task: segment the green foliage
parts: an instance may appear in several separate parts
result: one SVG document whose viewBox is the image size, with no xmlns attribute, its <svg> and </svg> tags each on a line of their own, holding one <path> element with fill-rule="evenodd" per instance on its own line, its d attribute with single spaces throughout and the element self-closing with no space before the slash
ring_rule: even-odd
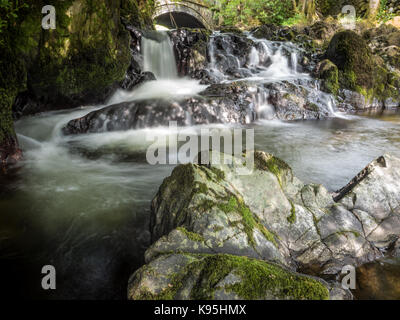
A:
<svg viewBox="0 0 400 320">
<path fill-rule="evenodd" d="M 387 4 L 388 1 L 386 0 L 380 0 L 380 4 L 379 9 L 377 15 L 377 21 L 385 23 L 395 17 L 395 13 L 389 11 L 389 8 Z"/>
<path fill-rule="evenodd" d="M 121 2 L 121 16 L 130 24 L 142 29 L 152 29 L 153 25 L 152 16 L 153 16 L 157 0 L 126 0 Z"/>
<path fill-rule="evenodd" d="M 287 19 L 281 23 L 284 26 L 292 26 L 302 24 L 306 24 L 307 22 L 307 18 L 304 14 L 300 13 L 298 13 L 294 15 L 294 16 Z"/>
<path fill-rule="evenodd" d="M 244 0 L 222 0 L 215 4 L 214 1 L 207 0 L 212 7 L 212 9 L 215 13 L 216 18 L 223 21 L 222 25 L 245 27 L 271 23 L 280 24 L 294 16 L 295 12 L 292 0 L 268 0 L 264 1 Z"/>
<path fill-rule="evenodd" d="M 14 25 L 18 19 L 18 15 L 19 11 L 23 9 L 28 7 L 28 5 L 22 0 L 13 0 L 15 1 L 7 0 L 0 0 L 0 35 L 2 35 L 6 29 Z M 1 36 L 0 39 L 0 45 L 4 45 L 4 38 L 3 40 Z"/>
</svg>

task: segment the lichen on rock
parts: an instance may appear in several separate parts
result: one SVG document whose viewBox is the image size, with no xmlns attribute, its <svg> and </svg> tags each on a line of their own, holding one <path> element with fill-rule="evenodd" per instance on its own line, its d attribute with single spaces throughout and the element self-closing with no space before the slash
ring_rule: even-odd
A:
<svg viewBox="0 0 400 320">
<path fill-rule="evenodd" d="M 135 299 L 181 298 L 186 299 L 291 299 L 312 298 L 308 295 L 294 295 L 289 291 L 282 295 L 279 283 L 264 282 L 258 275 L 266 276 L 269 271 L 279 279 L 271 268 L 284 268 L 290 279 L 295 279 L 291 273 L 298 270 L 321 276 L 338 274 L 346 264 L 357 265 L 383 257 L 388 250 L 394 247 L 400 230 L 399 206 L 400 159 L 387 155 L 370 164 L 369 168 L 340 192 L 340 198 L 336 194 L 334 202 L 332 195 L 322 185 L 304 184 L 294 176 L 290 167 L 283 161 L 270 154 L 254 151 L 255 166 L 251 175 L 239 176 L 235 173 L 235 160 L 228 164 L 190 164 L 178 166 L 164 182 L 152 203 L 151 228 L 153 244 L 146 252 L 145 258 L 147 265 L 132 275 L 128 297 Z M 334 283 L 322 284 L 329 289 L 331 299 L 347 299 L 352 295 L 342 290 Z M 183 261 L 178 268 L 159 269 L 154 274 L 155 266 L 167 263 L 168 259 Z M 319 299 L 328 297 L 324 288 L 317 295 Z M 232 156 L 221 154 L 219 159 L 228 159 Z M 209 160 L 217 156 L 215 152 L 211 152 Z M 249 292 L 249 286 L 253 286 L 257 289 Z"/>
<path fill-rule="evenodd" d="M 277 265 L 254 259 L 223 254 L 208 255 L 170 254 L 158 258 L 136 272 L 130 279 L 128 290 L 128 298 L 135 300 L 142 300 L 193 299 L 197 300 L 222 299 L 258 300 L 262 299 L 271 300 L 281 299 L 290 300 L 329 300 L 329 290 L 327 284 L 319 280 L 292 272 Z"/>
</svg>

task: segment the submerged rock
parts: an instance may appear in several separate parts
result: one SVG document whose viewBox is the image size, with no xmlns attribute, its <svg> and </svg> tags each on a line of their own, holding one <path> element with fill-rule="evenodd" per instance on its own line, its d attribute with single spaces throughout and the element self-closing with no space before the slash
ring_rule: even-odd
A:
<svg viewBox="0 0 400 320">
<path fill-rule="evenodd" d="M 388 248 L 392 248 L 400 235 L 400 159 L 387 155 L 375 161 L 347 186 L 335 196 L 336 203 L 330 193 L 321 185 L 305 185 L 293 175 L 291 168 L 284 161 L 262 152 L 255 152 L 255 169 L 250 175 L 238 176 L 233 165 L 204 165 L 190 164 L 178 166 L 169 178 L 165 179 L 152 203 L 151 218 L 151 230 L 153 245 L 146 251 L 145 258 L 148 264 L 132 276 L 129 294 L 130 298 L 154 297 L 162 293 L 162 282 L 170 283 L 172 273 L 180 273 L 181 279 L 195 277 L 180 287 L 185 293 L 184 298 L 193 297 L 191 283 L 203 284 L 201 269 L 195 276 L 187 266 L 197 259 L 205 259 L 227 253 L 277 263 L 294 272 L 298 270 L 322 276 L 337 276 L 345 265 L 357 266 L 382 257 Z M 159 269 L 154 273 L 148 271 L 147 267 L 159 264 L 169 258 L 184 261 L 183 265 L 174 264 L 175 271 Z M 335 286 L 331 291 L 331 298 L 349 298 L 349 294 Z M 283 298 L 276 293 L 271 296 L 266 290 L 264 298 Z M 228 273 L 217 281 L 236 279 L 240 284 L 243 280 L 230 277 L 226 280 Z M 237 298 L 234 294 L 215 297 Z M 147 293 L 148 283 L 152 286 Z M 240 160 L 232 159 L 236 164 Z"/>
</svg>

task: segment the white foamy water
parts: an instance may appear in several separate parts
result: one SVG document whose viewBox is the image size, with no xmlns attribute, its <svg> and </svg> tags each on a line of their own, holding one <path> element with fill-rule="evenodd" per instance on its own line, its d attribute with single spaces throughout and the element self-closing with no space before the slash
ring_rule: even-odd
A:
<svg viewBox="0 0 400 320">
<path fill-rule="evenodd" d="M 143 67 L 143 71 L 148 72 L 152 72 L 156 77 L 156 79 L 174 79 L 178 77 L 178 73 L 172 43 L 169 38 L 168 34 L 165 32 L 158 32 L 159 39 L 155 40 L 143 37 L 141 43 L 142 52 L 144 60 Z"/>
<path fill-rule="evenodd" d="M 149 81 L 142 84 L 135 88 L 131 91 L 119 90 L 110 99 L 107 104 L 111 105 L 127 101 L 134 101 L 150 99 L 169 99 L 173 98 L 178 99 L 194 96 L 205 90 L 208 86 L 202 85 L 198 81 L 184 78 L 178 78 L 173 80 L 165 80 Z"/>
<path fill-rule="evenodd" d="M 134 101 L 150 99 L 180 99 L 194 96 L 207 88 L 206 84 L 201 86 L 200 81 L 188 78 L 179 78 L 172 43 L 167 33 L 159 31 L 157 40 L 143 37 L 141 46 L 144 59 L 143 66 L 143 71 L 151 72 L 156 76 L 157 81 L 148 81 L 136 87 L 132 91 L 122 90 L 118 90 L 110 99 L 106 104 L 110 105 L 128 101 Z"/>
<path fill-rule="evenodd" d="M 67 283 L 58 283 L 58 295 L 62 298 L 125 298 L 128 275 L 143 263 L 144 250 L 151 244 L 148 229 L 150 213 L 150 204 L 164 178 L 170 175 L 172 166 L 151 166 L 146 161 L 146 149 L 151 142 L 146 141 L 147 135 L 151 133 L 167 137 L 174 136 L 177 132 L 168 128 L 159 128 L 70 136 L 63 136 L 60 129 L 70 121 L 105 106 L 95 106 L 47 113 L 23 118 L 16 122 L 16 129 L 25 158 L 17 180 L 11 186 L 12 192 L 0 201 L 0 211 L 3 217 L 0 232 L 14 230 L 8 240 L 15 245 L 12 253 L 20 257 L 32 256 L 41 266 L 50 262 L 63 267 L 56 270 L 61 278 L 68 279 Z M 387 152 L 400 156 L 400 128 L 398 122 L 352 116 L 347 119 L 334 118 L 321 121 L 304 121 L 289 123 L 276 120 L 266 92 L 258 91 L 255 84 L 253 92 L 256 112 L 261 115 L 260 120 L 246 127 L 255 129 L 255 148 L 273 153 L 288 162 L 293 168 L 295 174 L 306 182 L 322 183 L 331 190 L 340 188 L 373 159 Z M 308 76 L 297 71 L 297 57 L 288 49 L 289 55 L 285 54 L 281 43 L 262 42 L 251 53 L 248 62 L 253 78 L 262 81 L 290 80 Z M 175 99 L 196 94 L 206 88 L 195 81 L 175 77 L 146 83 L 130 92 L 118 91 L 108 104 L 138 99 L 161 98 Z M 308 88 L 316 101 L 335 112 L 334 105 L 330 105 L 330 96 Z M 173 75 L 175 70 L 162 70 L 161 65 L 149 61 L 150 71 Z M 185 133 L 196 136 L 203 126 L 184 128 Z M 165 46 L 148 42 L 148 46 L 160 50 Z M 22 262 L 30 267 L 28 258 Z M 210 127 L 225 128 L 222 124 Z M 161 54 L 155 52 L 152 59 Z M 216 61 L 213 66 L 218 70 Z"/>
</svg>

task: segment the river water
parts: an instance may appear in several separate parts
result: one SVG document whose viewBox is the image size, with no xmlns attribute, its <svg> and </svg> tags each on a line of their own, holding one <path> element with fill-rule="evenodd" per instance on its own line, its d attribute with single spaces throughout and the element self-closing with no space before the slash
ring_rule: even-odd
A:
<svg viewBox="0 0 400 320">
<path fill-rule="evenodd" d="M 150 132 L 168 136 L 172 132 L 167 128 L 158 128 L 120 132 L 107 132 L 69 137 L 63 136 L 60 129 L 70 120 L 77 118 L 104 106 L 95 106 L 47 113 L 23 118 L 16 123 L 16 130 L 25 158 L 20 169 L 0 183 L 0 281 L 8 297 L 78 299 L 125 299 L 128 276 L 144 263 L 143 255 L 150 242 L 149 227 L 150 203 L 162 182 L 171 172 L 174 165 L 149 165 L 146 160 L 146 151 L 149 144 L 145 139 Z M 255 129 L 255 143 L 257 149 L 273 153 L 289 163 L 298 177 L 304 181 L 323 184 L 332 192 L 343 186 L 372 160 L 387 152 L 400 156 L 400 113 L 388 112 L 382 114 L 333 116 L 327 120 L 287 122 L 276 120 L 261 120 L 245 127 Z M 145 55 L 147 68 L 160 76 L 158 81 L 150 82 L 131 92 L 117 92 L 108 104 L 137 99 L 175 96 L 177 100 L 184 96 L 194 95 L 204 89 L 196 80 L 168 78 L 175 70 L 162 70 L 166 63 L 151 63 L 158 55 Z M 54 265 L 57 271 L 57 290 L 44 292 L 41 287 L 41 267 L 48 264 Z M 378 293 L 369 294 L 368 286 L 364 285 L 365 289 L 358 297 L 372 297 Z M 154 51 L 158 43 L 145 43 L 144 48 Z M 253 64 L 260 63 L 253 51 L 251 59 Z M 194 135 L 198 132 L 199 127 L 189 128 Z M 159 47 L 165 52 L 169 50 L 164 44 Z M 277 64 L 283 61 L 276 57 Z"/>
</svg>

